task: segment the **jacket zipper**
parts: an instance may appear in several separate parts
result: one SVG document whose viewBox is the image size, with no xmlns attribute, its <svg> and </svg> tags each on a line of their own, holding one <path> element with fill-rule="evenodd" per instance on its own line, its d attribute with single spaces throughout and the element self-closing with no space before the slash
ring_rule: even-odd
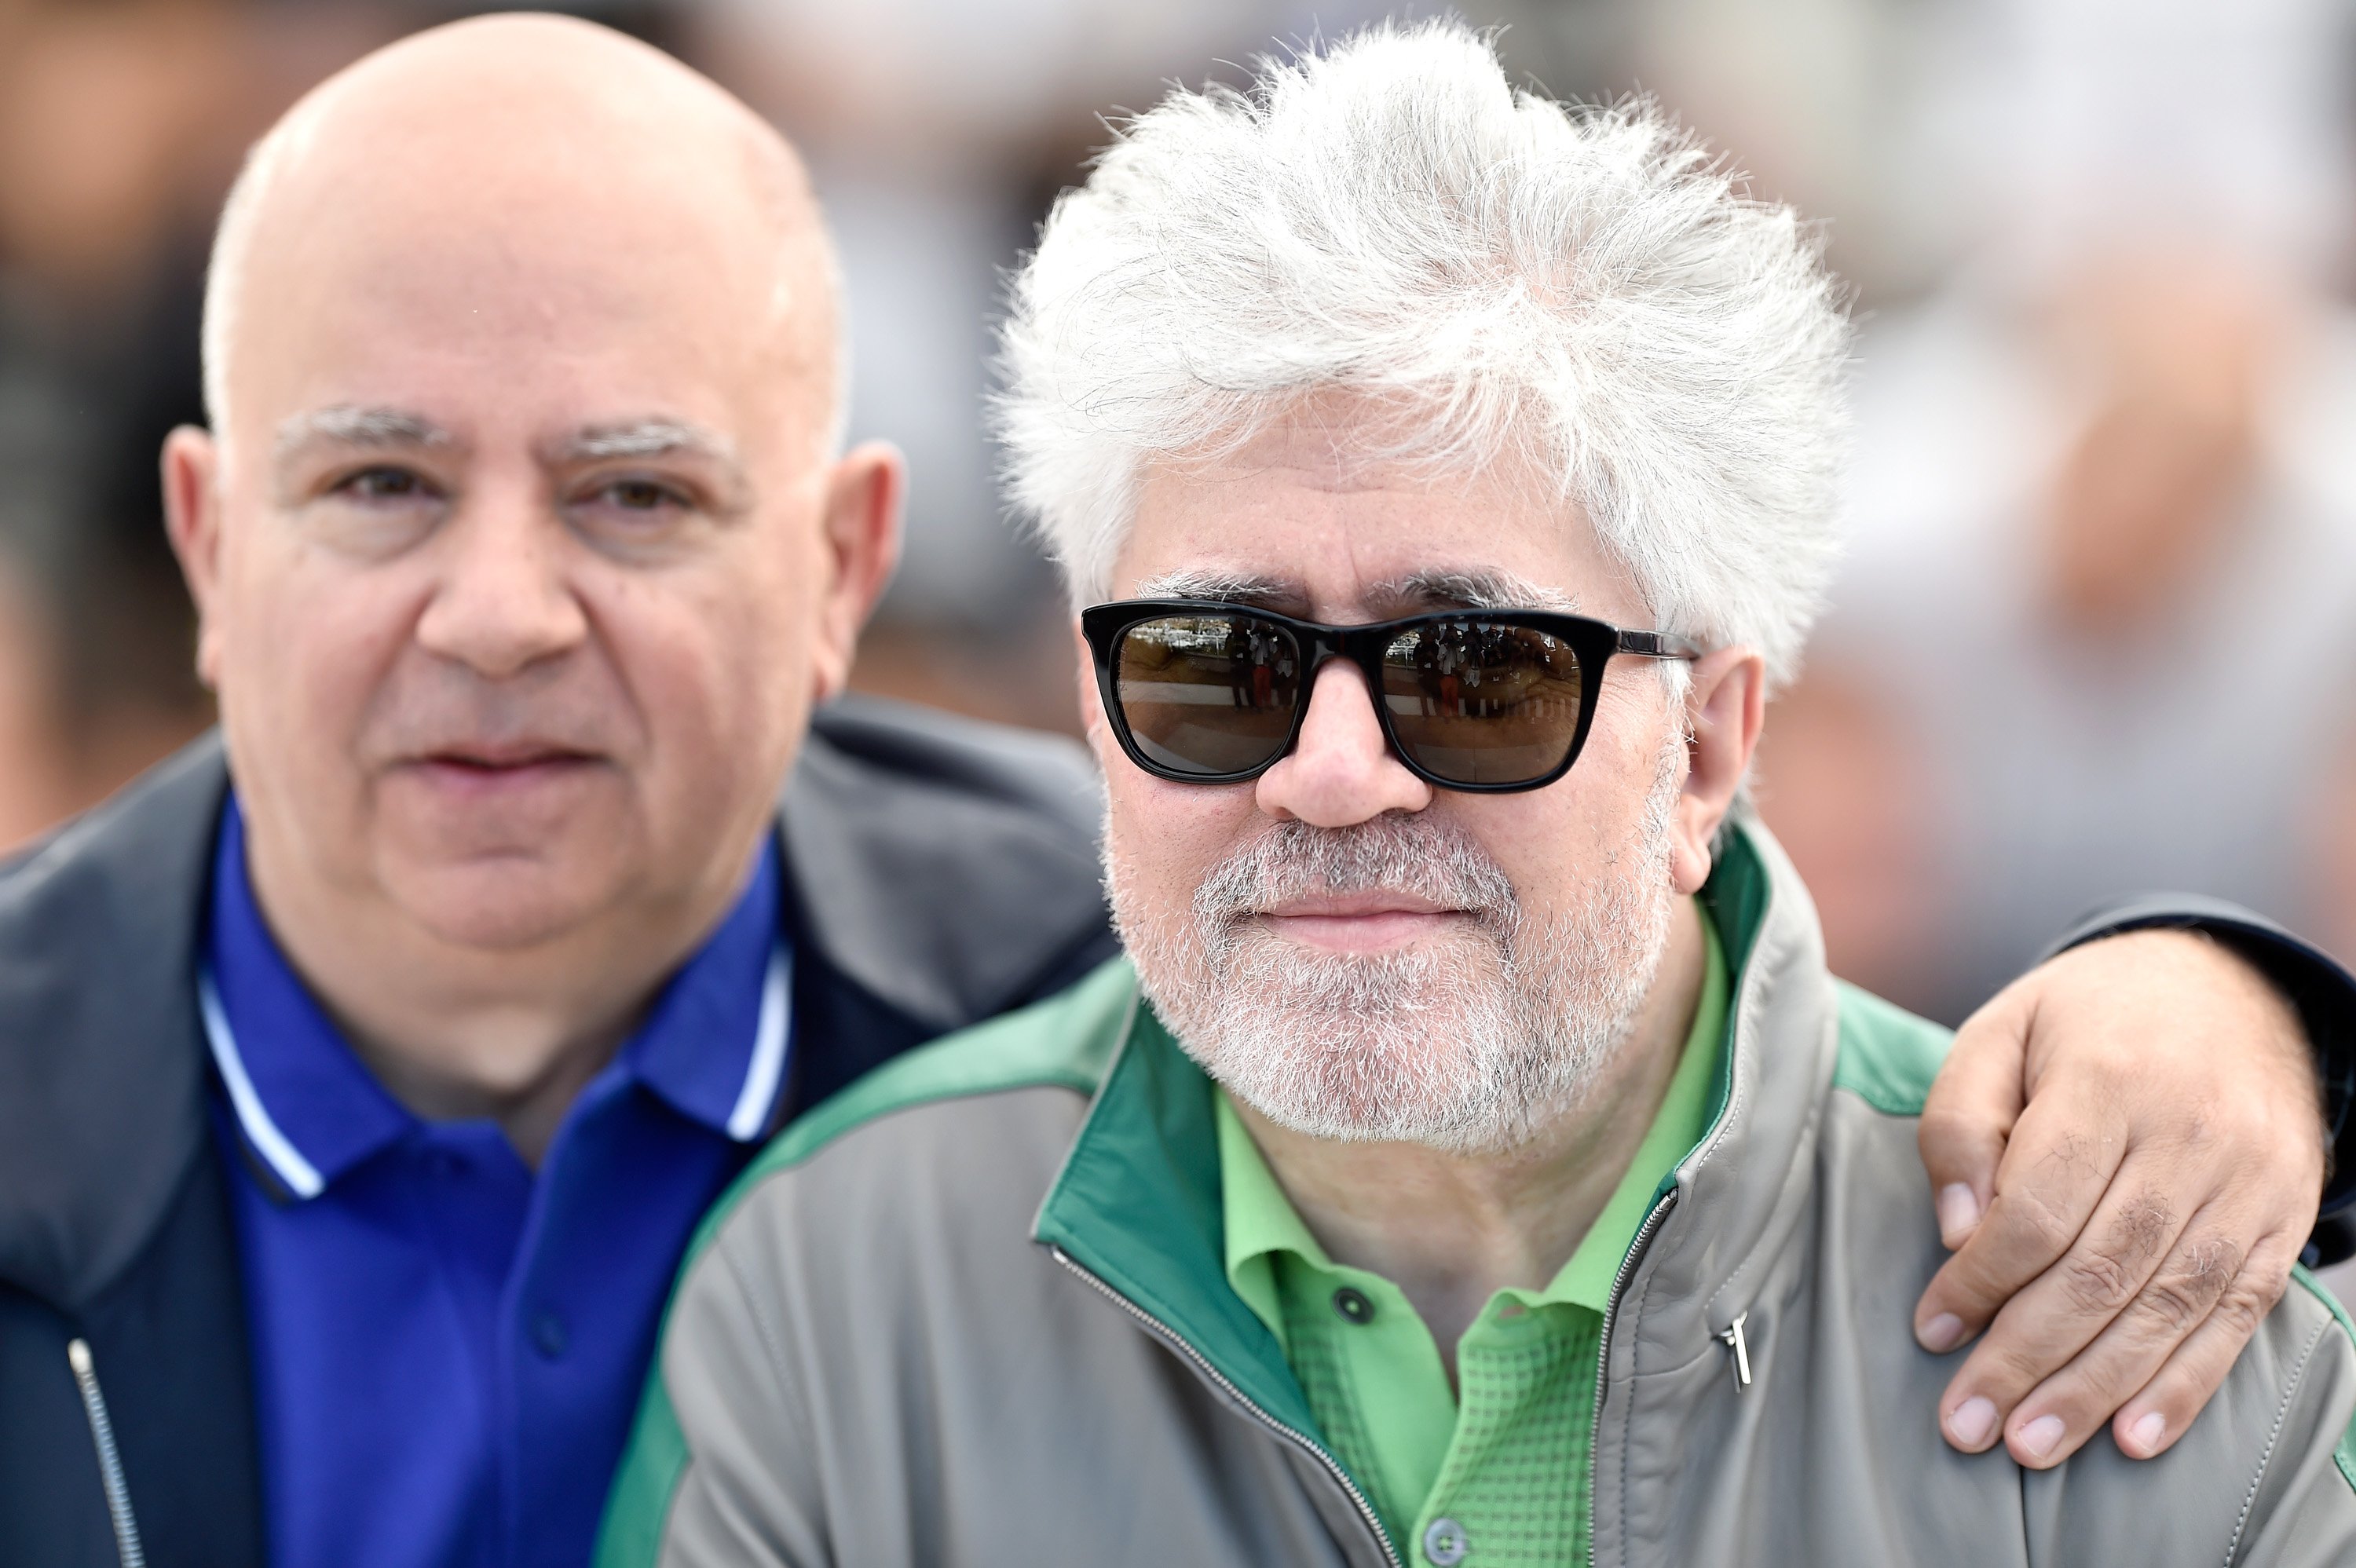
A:
<svg viewBox="0 0 2356 1568">
<path fill-rule="evenodd" d="M 1600 1496 L 1600 1477 L 1597 1470 L 1601 1448 L 1592 1436 L 1601 1430 L 1608 1386 L 1611 1338 L 1622 1294 L 1657 1229 L 1676 1202 L 1677 1189 L 1673 1187 L 1651 1210 L 1622 1260 L 1609 1296 L 1599 1336 L 1598 1362 L 1592 1414 L 1590 1419 L 1590 1539 L 1587 1559 L 1590 1568 L 1597 1568 L 1598 1561 L 1593 1523 L 1594 1499 Z"/>
<path fill-rule="evenodd" d="M 1268 1429 L 1312 1456 L 1344 1488 L 1391 1568 L 1405 1568 L 1370 1502 L 1348 1473 L 1309 1435 L 1281 1423 L 1251 1399 L 1181 1336 L 1072 1258 L 1062 1247 L 1051 1243 L 1049 1249 L 1057 1262 L 1129 1315 L 1150 1332 L 1181 1354 L 1198 1371 Z"/>
<path fill-rule="evenodd" d="M 97 1453 L 103 1488 L 123 1568 L 144 1568 L 145 1558 L 108 1413 L 87 1342 L 77 1337 L 68 1345 L 68 1358 L 78 1386 Z"/>
</svg>

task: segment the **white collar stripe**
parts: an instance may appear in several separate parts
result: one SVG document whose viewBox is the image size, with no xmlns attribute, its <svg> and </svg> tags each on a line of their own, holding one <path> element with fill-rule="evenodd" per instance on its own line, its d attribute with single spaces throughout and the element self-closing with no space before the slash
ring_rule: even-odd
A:
<svg viewBox="0 0 2356 1568">
<path fill-rule="evenodd" d="M 731 1137 L 741 1143 L 750 1143 L 759 1136 L 768 1123 L 782 1080 L 789 1023 L 789 957 L 782 945 L 769 965 L 764 987 L 754 1047 L 744 1081 L 725 1128 Z"/>
<path fill-rule="evenodd" d="M 316 1197 L 325 1189 L 318 1171 L 284 1136 L 269 1115 L 248 1076 L 209 974 L 198 976 L 198 1000 L 209 1050 L 230 1095 L 235 1114 L 249 1141 L 291 1192 L 304 1200 Z"/>
</svg>

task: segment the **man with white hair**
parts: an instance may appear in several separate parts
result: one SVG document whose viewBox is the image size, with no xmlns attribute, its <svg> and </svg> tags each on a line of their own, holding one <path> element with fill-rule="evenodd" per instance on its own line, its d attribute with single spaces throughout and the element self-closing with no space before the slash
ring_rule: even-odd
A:
<svg viewBox="0 0 2356 1568">
<path fill-rule="evenodd" d="M 1829 977 L 1807 892 L 1741 799 L 1769 688 L 1794 670 L 1826 569 L 1846 336 L 1834 289 L 1792 215 L 1742 199 L 1707 155 L 1643 107 L 1581 114 L 1511 90 L 1488 47 L 1459 26 L 1381 30 L 1263 73 L 1251 95 L 1176 93 L 1137 123 L 1053 216 L 1016 286 L 1004 410 L 1016 485 L 1069 574 L 1107 796 L 1107 879 L 1126 955 L 1055 999 L 893 1063 L 785 1134 L 726 1200 L 685 1269 L 602 1550 L 607 1564 L 1108 1563 L 2345 1563 L 2356 1549 L 2356 1334 L 2302 1275 L 2188 1432 L 2170 1362 L 2118 1413 L 2117 1442 L 2076 1447 L 2110 1411 L 2040 1390 L 1997 1421 L 1916 1339 L 1907 1307 L 1940 1264 L 1916 1139 L 1944 1032 Z M 2210 1230 L 2128 1190 L 2094 1224 L 2129 1228 L 2180 1317 L 2216 1298 L 2233 1265 Z"/>
</svg>

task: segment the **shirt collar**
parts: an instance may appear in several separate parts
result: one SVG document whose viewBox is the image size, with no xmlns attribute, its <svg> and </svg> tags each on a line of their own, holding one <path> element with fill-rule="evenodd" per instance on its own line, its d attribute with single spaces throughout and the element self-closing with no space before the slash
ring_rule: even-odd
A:
<svg viewBox="0 0 2356 1568">
<path fill-rule="evenodd" d="M 1644 1138 L 1609 1200 L 1571 1256 L 1543 1293 L 1518 1293 L 1527 1305 L 1565 1301 L 1577 1303 L 1601 1315 L 1607 1309 L 1620 1266 L 1660 1195 L 1663 1183 L 1709 1131 L 1713 1116 L 1711 1088 L 1730 1043 L 1728 1023 L 1730 985 L 1723 947 L 1708 907 L 1695 901 L 1705 939 L 1703 982 L 1691 1026 L 1669 1087 Z"/>
<path fill-rule="evenodd" d="M 1713 921 L 1697 901 L 1707 946 L 1701 995 L 1670 1086 L 1630 1166 L 1580 1243 L 1545 1289 L 1505 1292 L 1528 1306 L 1569 1302 L 1603 1312 L 1621 1263 L 1655 1199 L 1662 1180 L 1708 1131 L 1711 1113 L 1709 1092 L 1726 1043 L 1729 987 L 1724 954 Z M 1215 1095 L 1226 1267 L 1230 1285 L 1283 1341 L 1282 1314 L 1269 1259 L 1288 1253 L 1322 1275 L 1339 1270 L 1300 1217 L 1222 1089 Z"/>
<path fill-rule="evenodd" d="M 242 813 L 232 791 L 218 837 L 198 999 L 209 1047 L 236 1118 L 252 1154 L 291 1197 L 306 1200 L 423 1124 L 379 1083 L 288 963 L 261 914 L 248 875 Z M 719 927 L 667 983 L 608 1072 L 637 1082 L 680 1114 L 740 1143 L 766 1136 L 780 1102 L 789 1036 L 789 955 L 781 932 L 781 873 L 774 837 L 766 839 L 747 886 Z"/>
<path fill-rule="evenodd" d="M 766 1137 L 779 1103 L 789 1042 L 791 955 L 781 930 L 782 875 L 774 835 L 765 840 L 748 884 L 723 923 L 659 993 L 644 1022 L 619 1055 L 623 1066 L 672 1108 L 706 1127 L 744 1144 Z"/>
</svg>

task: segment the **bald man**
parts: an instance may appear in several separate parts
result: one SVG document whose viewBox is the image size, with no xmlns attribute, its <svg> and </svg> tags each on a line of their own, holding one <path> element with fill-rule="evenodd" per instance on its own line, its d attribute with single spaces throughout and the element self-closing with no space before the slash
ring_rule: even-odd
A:
<svg viewBox="0 0 2356 1568">
<path fill-rule="evenodd" d="M 1109 953 L 1090 844 L 1097 796 L 1076 748 L 832 699 L 895 550 L 899 464 L 884 446 L 837 451 L 839 324 L 823 230 L 792 153 L 739 105 L 666 58 L 584 24 L 509 16 L 422 33 L 323 85 L 258 146 L 222 219 L 207 312 L 209 431 L 176 432 L 164 460 L 168 521 L 202 615 L 199 663 L 221 699 L 222 731 L 0 873 L 0 1563 L 343 1564 L 578 1563 L 586 1558 L 677 1262 L 700 1215 L 767 1134 L 873 1063 L 931 1036 L 1057 990 Z M 2062 1168 L 2033 1239 L 1997 1200 L 1933 1304 L 1967 1335 L 2066 1247 L 2112 1244 L 2084 1220 L 2111 1183 L 2190 1215 L 2221 1180 L 2242 1193 L 2225 1232 L 2247 1253 L 2312 1219 L 2322 1157 L 2312 1078 L 2294 1013 L 2241 962 L 2165 935 L 2099 942 L 2023 980 L 1987 1030 L 1944 1166 L 1969 1202 L 1987 1204 L 2027 1061 L 2044 1133 L 2125 1152 Z M 2052 1307 L 2008 1313 L 1988 1336 L 2003 1377 L 2051 1373 L 2099 1414 L 2152 1339 L 2068 1385 L 2083 1321 Z M 2224 915 L 2326 1022 L 2332 971 Z M 2208 1138 L 2155 1143 L 2190 1103 L 2209 1109 Z M 2174 1385 L 2192 1409 L 2222 1372 L 2201 1361 Z"/>
<path fill-rule="evenodd" d="M 0 893 L 0 1563 L 128 1563 L 135 1532 L 155 1562 L 304 1563 L 579 1563 L 586 1558 L 675 1265 L 699 1214 L 780 1122 L 898 1049 L 1056 988 L 1108 952 L 1091 850 L 1094 787 L 1076 746 L 845 704 L 811 718 L 843 685 L 854 635 L 894 562 L 901 467 L 887 446 L 834 453 L 840 330 L 830 259 L 803 171 L 774 133 L 707 82 L 650 49 L 577 23 L 509 17 L 422 34 L 314 91 L 255 151 L 222 219 L 206 314 L 210 431 L 175 433 L 163 461 L 171 532 L 202 614 L 199 666 L 220 699 L 221 734 L 34 854 Z"/>
</svg>

